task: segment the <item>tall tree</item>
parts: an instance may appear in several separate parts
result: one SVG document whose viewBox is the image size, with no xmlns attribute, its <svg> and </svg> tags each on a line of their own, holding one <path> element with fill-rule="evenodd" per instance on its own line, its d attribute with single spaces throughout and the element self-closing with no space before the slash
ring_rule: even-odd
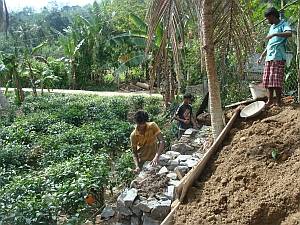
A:
<svg viewBox="0 0 300 225">
<path fill-rule="evenodd" d="M 6 32 L 8 28 L 9 22 L 8 10 L 7 9 L 5 0 L 0 0 L 0 30 L 1 32 L 5 31 Z"/>
<path fill-rule="evenodd" d="M 250 21 L 240 2 L 235 0 L 188 0 L 184 1 L 178 0 L 153 0 L 149 10 L 149 27 L 148 31 L 149 35 L 148 46 L 150 47 L 154 36 L 154 32 L 159 23 L 163 20 L 164 26 L 164 31 L 167 43 L 161 46 L 161 56 L 170 57 L 163 54 L 164 49 L 172 46 L 173 52 L 174 65 L 178 68 L 180 67 L 180 43 L 184 41 L 184 22 L 188 14 L 197 15 L 198 33 L 202 45 L 201 47 L 204 51 L 206 69 L 208 80 L 211 101 L 210 102 L 210 108 L 212 121 L 213 135 L 215 140 L 220 133 L 223 127 L 223 123 L 219 83 L 217 74 L 215 53 L 217 49 L 219 53 L 226 60 L 230 51 L 234 51 L 239 62 L 238 64 L 241 68 L 246 54 L 246 50 L 251 49 L 252 33 Z M 177 72 L 177 77 L 181 75 L 180 72 Z M 168 68 L 169 64 L 165 66 Z"/>
<path fill-rule="evenodd" d="M 214 139 L 220 134 L 223 128 L 223 124 L 222 117 L 223 114 L 221 104 L 220 90 L 216 67 L 215 54 L 213 34 L 214 34 L 213 13 L 213 2 L 210 0 L 204 0 L 202 9 L 203 13 L 203 47 L 205 55 L 205 61 L 207 74 L 209 91 L 210 103 L 210 108 Z"/>
<path fill-rule="evenodd" d="M 7 31 L 9 21 L 8 18 L 8 13 L 6 5 L 5 0 L 0 0 L 0 32 Z M 6 108 L 8 104 L 6 99 L 0 89 L 0 109 L 2 108 Z"/>
</svg>

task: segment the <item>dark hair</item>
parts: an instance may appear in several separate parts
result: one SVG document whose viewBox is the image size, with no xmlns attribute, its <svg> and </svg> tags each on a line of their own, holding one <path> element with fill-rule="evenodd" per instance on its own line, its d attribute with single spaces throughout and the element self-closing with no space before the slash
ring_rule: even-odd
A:
<svg viewBox="0 0 300 225">
<path fill-rule="evenodd" d="M 278 10 L 274 7 L 271 7 L 266 10 L 264 16 L 265 14 L 265 17 L 271 16 L 272 15 L 279 19 L 280 18 L 280 14 Z"/>
<path fill-rule="evenodd" d="M 185 93 L 187 94 L 184 94 L 183 98 L 186 99 L 192 99 L 193 96 L 189 93 Z"/>
<path fill-rule="evenodd" d="M 140 110 L 136 112 L 134 116 L 134 119 L 137 124 L 142 124 L 146 122 L 148 122 L 149 118 L 148 113 L 146 111 Z"/>
</svg>

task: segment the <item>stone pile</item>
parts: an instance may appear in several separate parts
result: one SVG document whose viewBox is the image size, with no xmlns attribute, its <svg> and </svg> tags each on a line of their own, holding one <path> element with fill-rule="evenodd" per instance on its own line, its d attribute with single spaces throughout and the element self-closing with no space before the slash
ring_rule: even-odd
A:
<svg viewBox="0 0 300 225">
<path fill-rule="evenodd" d="M 117 200 L 117 205 L 114 211 L 111 207 L 106 207 L 103 211 L 101 215 L 102 220 L 106 220 L 117 214 L 118 218 L 118 222 L 114 225 L 159 225 L 171 210 L 171 205 L 175 198 L 175 189 L 180 184 L 180 180 L 190 169 L 194 167 L 203 156 L 207 147 L 211 134 L 210 127 L 203 127 L 200 132 L 193 129 L 187 130 L 180 140 L 172 146 L 171 151 L 168 151 L 161 155 L 159 161 L 159 165 L 154 168 L 149 166 L 149 164 L 145 164 L 143 170 L 135 180 L 131 183 L 130 188 L 124 190 Z"/>
</svg>

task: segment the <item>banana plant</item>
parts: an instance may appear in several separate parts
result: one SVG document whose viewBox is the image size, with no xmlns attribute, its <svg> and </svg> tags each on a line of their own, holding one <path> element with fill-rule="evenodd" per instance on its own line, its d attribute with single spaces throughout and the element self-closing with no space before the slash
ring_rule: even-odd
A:
<svg viewBox="0 0 300 225">
<path fill-rule="evenodd" d="M 69 81 L 71 88 L 74 89 L 78 86 L 76 84 L 77 70 L 77 63 L 76 58 L 79 54 L 79 51 L 81 47 L 85 41 L 85 39 L 79 40 L 78 41 L 77 36 L 75 30 L 70 27 L 68 28 L 70 29 L 66 30 L 67 35 L 61 37 L 60 42 L 63 47 L 64 51 L 64 53 L 68 56 L 67 61 L 69 65 L 70 68 Z"/>
<path fill-rule="evenodd" d="M 37 70 L 33 65 L 35 61 L 35 54 L 44 47 L 47 43 L 48 42 L 43 42 L 37 46 L 31 49 L 30 50 L 27 46 L 25 49 L 23 67 L 24 71 L 24 75 L 29 78 L 31 86 L 33 91 L 33 95 L 36 96 L 37 96 L 37 92 L 36 81 L 39 74 Z"/>
<path fill-rule="evenodd" d="M 3 54 L 2 52 L 1 56 L 0 67 L 0 75 L 5 76 L 7 81 L 7 83 L 6 88 L 12 82 L 15 89 L 16 98 L 15 99 L 17 104 L 19 105 L 24 101 L 25 97 L 24 92 L 22 89 L 20 76 L 19 71 L 19 63 L 17 54 Z"/>
<path fill-rule="evenodd" d="M 120 34 L 113 37 L 110 40 L 113 44 L 121 46 L 128 46 L 125 48 L 127 50 L 120 55 L 119 60 L 119 66 L 114 72 L 117 77 L 126 71 L 130 68 L 140 66 L 144 67 L 147 72 L 149 68 L 153 68 L 156 66 L 151 63 L 155 62 L 152 60 L 158 51 L 162 40 L 162 24 L 159 25 L 156 30 L 156 34 L 154 39 L 152 43 L 152 50 L 151 54 L 145 54 L 145 50 L 147 46 L 148 33 L 147 35 L 148 26 L 146 22 L 135 14 L 131 13 L 130 16 L 130 20 L 134 26 L 133 30 L 126 33 Z M 153 87 L 153 80 L 151 83 L 151 87 Z"/>
<path fill-rule="evenodd" d="M 36 61 L 35 66 L 38 76 L 38 78 L 35 83 L 40 86 L 41 91 L 41 95 L 45 94 L 44 93 L 44 89 L 47 88 L 48 92 L 50 92 L 50 88 L 54 86 L 56 82 L 58 82 L 60 81 L 60 77 L 54 75 L 54 74 L 53 70 L 50 69 L 47 60 L 43 60 L 42 62 Z"/>
</svg>

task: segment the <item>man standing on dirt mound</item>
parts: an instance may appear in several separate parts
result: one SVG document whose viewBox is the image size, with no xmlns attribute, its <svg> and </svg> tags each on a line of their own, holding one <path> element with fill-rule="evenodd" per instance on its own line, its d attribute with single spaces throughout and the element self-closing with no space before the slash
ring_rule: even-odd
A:
<svg viewBox="0 0 300 225">
<path fill-rule="evenodd" d="M 178 108 L 175 114 L 174 119 L 178 121 L 178 140 L 183 135 L 186 130 L 193 127 L 196 128 L 197 126 L 194 120 L 192 113 L 192 105 L 191 107 L 192 95 L 190 94 L 185 94 L 183 97 L 183 102 Z"/>
<path fill-rule="evenodd" d="M 155 166 L 158 164 L 159 157 L 162 152 L 164 148 L 164 140 L 159 127 L 155 122 L 148 122 L 149 118 L 148 113 L 144 111 L 140 110 L 134 114 L 134 119 L 136 123 L 136 127 L 130 136 L 132 151 L 133 149 L 133 157 L 136 169 L 135 170 L 136 174 L 142 169 L 143 165 L 146 161 L 151 161 L 150 165 Z"/>
<path fill-rule="evenodd" d="M 284 71 L 286 59 L 286 46 L 287 38 L 292 36 L 292 30 L 288 23 L 280 19 L 280 15 L 277 9 L 273 7 L 267 9 L 265 13 L 265 17 L 271 25 L 269 32 L 266 38 L 268 41 L 267 47 L 262 54 L 259 60 L 259 64 L 266 55 L 265 64 L 263 78 L 263 86 L 268 89 L 268 100 L 265 106 L 269 107 L 273 104 L 274 90 L 276 94 L 276 98 L 275 105 L 281 106 L 281 101 L 282 89 L 284 77 Z"/>
</svg>

